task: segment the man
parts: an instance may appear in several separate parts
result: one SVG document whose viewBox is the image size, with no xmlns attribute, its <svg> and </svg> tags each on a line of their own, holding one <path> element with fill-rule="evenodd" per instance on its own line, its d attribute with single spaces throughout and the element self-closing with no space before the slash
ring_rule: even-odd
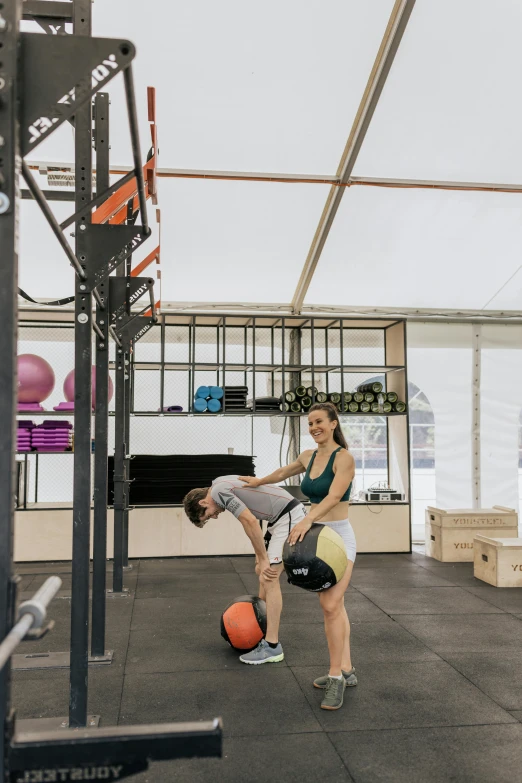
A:
<svg viewBox="0 0 522 783">
<path fill-rule="evenodd" d="M 183 500 L 186 514 L 194 525 L 201 528 L 211 519 L 217 518 L 223 511 L 228 510 L 239 520 L 252 543 L 256 558 L 256 569 L 260 582 L 259 597 L 267 602 L 267 631 L 265 637 L 253 651 L 240 656 L 240 660 L 247 664 L 258 664 L 283 661 L 284 653 L 278 638 L 280 618 L 282 609 L 282 597 L 279 578 L 283 570 L 282 557 L 283 547 L 291 529 L 307 515 L 304 506 L 282 487 L 273 485 L 264 485 L 256 488 L 246 485 L 236 476 L 223 476 L 215 480 L 210 488 L 192 489 Z M 263 538 L 260 523 L 264 520 L 268 522 L 267 535 Z"/>
</svg>

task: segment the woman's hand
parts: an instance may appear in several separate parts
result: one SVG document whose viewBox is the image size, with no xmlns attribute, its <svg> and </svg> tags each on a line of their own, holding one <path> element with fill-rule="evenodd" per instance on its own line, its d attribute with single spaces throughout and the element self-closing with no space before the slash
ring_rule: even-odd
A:
<svg viewBox="0 0 522 783">
<path fill-rule="evenodd" d="M 305 535 L 310 529 L 313 523 L 314 522 L 308 518 L 310 517 L 306 517 L 295 525 L 291 530 L 288 538 L 288 542 L 293 546 L 299 541 L 302 541 Z"/>
<path fill-rule="evenodd" d="M 260 486 L 260 479 L 252 476 L 239 476 L 238 479 L 239 480 L 243 482 L 247 485 L 253 488 L 256 488 Z"/>
</svg>

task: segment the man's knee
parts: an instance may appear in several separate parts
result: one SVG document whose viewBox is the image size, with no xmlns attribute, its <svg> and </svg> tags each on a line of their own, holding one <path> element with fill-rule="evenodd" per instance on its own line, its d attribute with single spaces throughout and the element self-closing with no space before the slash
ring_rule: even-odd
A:
<svg viewBox="0 0 522 783">
<path fill-rule="evenodd" d="M 262 574 L 259 575 L 260 583 L 266 590 L 275 589 L 280 589 L 280 582 L 279 578 L 280 576 L 280 572 L 277 578 L 269 578 Z"/>
</svg>

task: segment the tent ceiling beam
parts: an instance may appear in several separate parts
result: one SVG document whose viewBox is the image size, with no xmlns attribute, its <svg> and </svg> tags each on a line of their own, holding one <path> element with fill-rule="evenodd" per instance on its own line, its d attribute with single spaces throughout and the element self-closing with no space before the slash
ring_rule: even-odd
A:
<svg viewBox="0 0 522 783">
<path fill-rule="evenodd" d="M 350 176 L 346 182 L 341 182 L 337 176 L 329 175 L 255 172 L 165 168 L 159 167 L 156 172 L 158 178 L 252 181 L 299 184 L 326 184 L 335 187 L 372 186 L 377 187 L 432 189 L 468 191 L 509 192 L 517 193 L 522 192 L 522 184 L 507 183 L 478 182 L 401 178 L 387 178 L 356 176 Z M 32 161 L 29 165 L 30 170 L 38 170 L 42 175 L 54 170 L 74 172 L 74 165 L 69 162 L 54 162 Z M 110 173 L 114 175 L 123 175 L 134 170 L 131 166 L 118 165 L 111 168 Z M 56 188 L 48 192 L 52 201 L 55 194 L 54 200 L 65 200 L 61 195 L 70 192 Z M 23 198 L 32 198 L 29 192 L 22 191 Z"/>
<path fill-rule="evenodd" d="M 337 318 L 405 319 L 411 321 L 430 321 L 460 323 L 477 323 L 522 324 L 522 310 L 468 310 L 431 308 L 340 306 L 333 306 L 317 304 L 306 304 L 302 309 L 300 316 L 319 316 Z M 201 314 L 218 313 L 222 315 L 271 315 L 290 316 L 295 315 L 290 303 L 255 303 L 251 302 L 243 304 L 231 302 L 173 302 L 162 302 L 162 316 L 176 313 L 192 314 Z M 21 320 L 72 320 L 74 313 L 70 307 L 39 307 L 26 303 L 20 303 L 19 307 Z"/>
<path fill-rule="evenodd" d="M 367 131 L 415 3 L 415 0 L 396 0 L 380 47 L 337 171 L 337 177 L 342 184 L 348 182 Z M 293 311 L 299 314 L 334 219 L 344 194 L 344 188 L 332 187 L 329 194 L 298 283 L 292 302 Z"/>
</svg>

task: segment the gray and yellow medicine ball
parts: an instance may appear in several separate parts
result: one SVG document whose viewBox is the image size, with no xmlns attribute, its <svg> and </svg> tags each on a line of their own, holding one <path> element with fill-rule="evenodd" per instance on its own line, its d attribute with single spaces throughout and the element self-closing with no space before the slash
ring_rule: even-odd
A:
<svg viewBox="0 0 522 783">
<path fill-rule="evenodd" d="M 332 587 L 341 580 L 345 572 L 348 561 L 344 543 L 340 535 L 326 525 L 318 524 L 313 524 L 302 540 L 293 546 L 286 541 L 283 550 L 283 563 L 289 582 L 309 591 L 318 592 Z"/>
</svg>

